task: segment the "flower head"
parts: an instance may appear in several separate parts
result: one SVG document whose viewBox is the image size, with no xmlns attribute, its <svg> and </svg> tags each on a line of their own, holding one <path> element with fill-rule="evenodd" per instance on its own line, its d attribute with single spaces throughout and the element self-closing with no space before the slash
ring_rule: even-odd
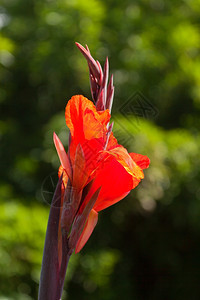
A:
<svg viewBox="0 0 200 300">
<path fill-rule="evenodd" d="M 114 91 L 112 76 L 107 88 L 108 76 L 108 59 L 106 61 L 103 72 L 99 63 L 92 58 L 88 48 L 84 49 L 81 45 L 77 44 L 78 47 L 87 59 L 89 65 L 91 88 L 93 99 L 96 105 L 91 101 L 81 95 L 73 96 L 68 102 L 65 111 L 65 115 L 66 123 L 70 131 L 70 140 L 68 154 L 57 136 L 54 132 L 54 141 L 61 164 L 59 171 L 59 177 L 62 173 L 63 188 L 62 189 L 62 199 L 63 205 L 61 215 L 60 226 L 62 233 L 65 232 L 69 242 L 69 247 L 77 252 L 79 252 L 87 241 L 97 223 L 98 217 L 98 212 L 114 204 L 124 198 L 132 189 L 136 187 L 144 176 L 143 170 L 149 166 L 149 158 L 140 154 L 130 153 L 121 145 L 119 145 L 112 131 L 113 124 L 109 124 L 111 115 L 110 114 Z"/>
</svg>

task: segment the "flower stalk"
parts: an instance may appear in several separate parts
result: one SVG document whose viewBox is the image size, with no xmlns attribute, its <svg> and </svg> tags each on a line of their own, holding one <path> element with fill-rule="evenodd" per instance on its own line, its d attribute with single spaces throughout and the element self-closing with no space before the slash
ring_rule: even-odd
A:
<svg viewBox="0 0 200 300">
<path fill-rule="evenodd" d="M 39 295 L 38 300 L 46 300 L 44 299 L 53 300 L 61 299 L 65 276 L 68 263 L 71 253 L 68 246 L 68 241 L 63 235 L 62 242 L 62 255 L 61 262 L 59 262 L 58 249 L 58 238 L 60 214 L 61 200 L 61 195 L 62 175 L 59 179 L 52 201 L 52 204 L 50 210 L 49 219 L 47 227 L 45 243 L 44 249 L 40 281 L 39 290 Z"/>
</svg>

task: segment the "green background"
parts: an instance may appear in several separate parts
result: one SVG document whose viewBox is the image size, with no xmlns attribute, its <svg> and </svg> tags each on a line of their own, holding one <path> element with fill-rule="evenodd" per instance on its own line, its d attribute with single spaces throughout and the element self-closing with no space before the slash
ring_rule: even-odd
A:
<svg viewBox="0 0 200 300">
<path fill-rule="evenodd" d="M 150 0 L 121 0 L 1 0 L 0 5 L 0 188 L 0 299 L 32 300 L 37 298 L 42 254 L 50 201 L 56 180 L 59 163 L 51 136 L 55 130 L 67 149 L 68 131 L 65 125 L 64 111 L 67 101 L 75 94 L 82 94 L 90 99 L 90 93 L 87 63 L 75 45 L 75 41 L 88 45 L 94 57 L 103 64 L 108 55 L 111 71 L 114 75 L 115 95 L 113 110 L 114 132 L 119 141 L 131 151 L 147 155 L 151 160 L 150 168 L 145 171 L 145 179 L 126 199 L 100 213 L 98 225 L 87 244 L 80 253 L 71 257 L 63 299 L 133 300 L 189 300 L 200 299 L 200 159 L 199 155 L 200 145 L 200 26 L 200 0 Z M 138 103 L 142 104 L 144 110 L 138 109 Z"/>
</svg>

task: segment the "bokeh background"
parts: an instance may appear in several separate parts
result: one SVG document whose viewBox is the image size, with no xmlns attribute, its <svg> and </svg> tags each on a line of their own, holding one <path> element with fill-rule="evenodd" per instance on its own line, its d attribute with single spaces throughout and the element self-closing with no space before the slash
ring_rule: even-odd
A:
<svg viewBox="0 0 200 300">
<path fill-rule="evenodd" d="M 91 99 L 90 93 L 87 63 L 75 45 L 75 41 L 88 45 L 94 57 L 102 63 L 109 57 L 111 71 L 114 75 L 115 97 L 113 110 L 114 132 L 119 141 L 131 151 L 148 155 L 151 160 L 150 168 L 145 171 L 145 179 L 126 199 L 102 212 L 98 224 L 91 238 L 80 254 L 73 256 L 70 262 L 63 299 L 104 300 L 132 299 L 137 300 L 195 300 L 200 299 L 200 136 L 200 0 L 123 0 L 1 0 L 0 7 L 0 208 L 0 300 L 30 300 L 37 299 L 42 254 L 50 201 L 57 178 L 56 174 L 59 163 L 52 141 L 53 130 L 57 132 L 67 149 L 68 131 L 65 125 L 64 110 L 67 101 L 75 94 L 82 94 Z"/>
</svg>

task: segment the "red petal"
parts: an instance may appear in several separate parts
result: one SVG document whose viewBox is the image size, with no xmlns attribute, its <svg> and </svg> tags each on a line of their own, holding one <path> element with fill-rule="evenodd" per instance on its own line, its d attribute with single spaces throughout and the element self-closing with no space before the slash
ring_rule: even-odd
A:
<svg viewBox="0 0 200 300">
<path fill-rule="evenodd" d="M 79 143 L 76 149 L 75 159 L 73 167 L 73 186 L 75 189 L 80 190 L 83 188 L 87 181 L 88 177 L 87 172 L 85 172 L 85 159 L 84 155 L 83 150 L 80 144 Z"/>
<path fill-rule="evenodd" d="M 85 206 L 90 199 L 95 190 L 101 187 L 101 190 L 99 196 L 94 205 L 94 210 L 99 211 L 119 201 L 125 197 L 133 187 L 134 187 L 140 182 L 136 178 L 133 182 L 133 178 L 116 159 L 112 156 L 105 161 L 103 161 L 101 167 L 93 173 L 94 179 L 92 186 L 85 199 L 84 200 L 84 204 Z"/>
<path fill-rule="evenodd" d="M 149 167 L 150 161 L 150 160 L 147 156 L 135 153 L 129 153 L 129 154 L 135 162 L 141 169 L 145 169 Z"/>
<path fill-rule="evenodd" d="M 119 146 L 109 151 L 105 151 L 110 155 L 113 155 L 120 164 L 124 167 L 127 172 L 135 178 L 139 179 L 143 179 L 144 177 L 143 171 L 141 169 L 132 159 L 128 152 L 127 151 L 123 146 Z"/>
<path fill-rule="evenodd" d="M 75 162 L 75 155 L 78 144 L 80 144 L 83 150 L 85 161 L 86 168 L 85 171 L 88 174 L 94 169 L 96 168 L 96 161 L 99 151 L 103 150 L 106 142 L 107 136 L 107 128 L 106 126 L 109 121 L 110 117 L 109 110 L 103 111 L 97 111 L 93 103 L 86 98 L 80 95 L 72 97 L 69 101 L 66 107 L 65 114 L 67 126 L 69 127 L 71 134 L 70 153 L 70 157 L 73 165 Z"/>
<path fill-rule="evenodd" d="M 110 119 L 110 114 L 108 110 L 97 112 L 95 105 L 89 100 L 81 95 L 77 95 L 72 97 L 69 101 L 66 107 L 65 113 L 66 123 L 70 130 L 72 137 L 79 140 L 80 144 L 84 139 L 90 140 L 90 139 L 103 137 L 106 132 L 106 126 Z"/>
<path fill-rule="evenodd" d="M 114 137 L 113 132 L 111 132 L 108 143 L 107 148 L 107 150 L 110 150 L 119 146 L 120 146 L 118 143 L 116 138 Z"/>
<path fill-rule="evenodd" d="M 98 198 L 94 206 L 94 210 L 98 211 L 102 210 L 114 204 L 122 199 L 136 186 L 137 186 L 140 180 L 136 178 L 133 181 L 133 177 L 126 170 L 114 157 L 110 158 L 102 164 L 102 169 L 98 170 L 98 174 L 94 182 L 94 186 L 95 190 L 98 186 L 102 187 Z"/>
<path fill-rule="evenodd" d="M 95 178 L 91 189 L 85 199 L 84 202 L 85 206 L 89 200 L 92 194 L 97 188 L 101 186 L 101 190 L 98 198 L 94 206 L 95 211 L 99 211 L 119 201 L 125 197 L 130 191 L 138 185 L 140 181 L 144 176 L 142 170 L 132 159 L 125 148 L 120 146 L 109 151 L 102 151 L 98 163 L 98 167 L 93 173 L 90 179 Z"/>
<path fill-rule="evenodd" d="M 88 240 L 94 229 L 97 223 L 98 219 L 98 213 L 93 209 L 92 209 L 89 215 L 85 225 L 82 233 L 78 241 L 76 246 L 75 253 L 78 253 L 83 247 Z"/>
<path fill-rule="evenodd" d="M 65 151 L 64 147 L 61 142 L 57 135 L 56 136 L 55 131 L 53 137 L 55 146 L 60 160 L 61 164 L 65 170 L 67 174 L 70 178 L 71 180 L 72 176 L 71 168 L 68 156 Z"/>
</svg>

